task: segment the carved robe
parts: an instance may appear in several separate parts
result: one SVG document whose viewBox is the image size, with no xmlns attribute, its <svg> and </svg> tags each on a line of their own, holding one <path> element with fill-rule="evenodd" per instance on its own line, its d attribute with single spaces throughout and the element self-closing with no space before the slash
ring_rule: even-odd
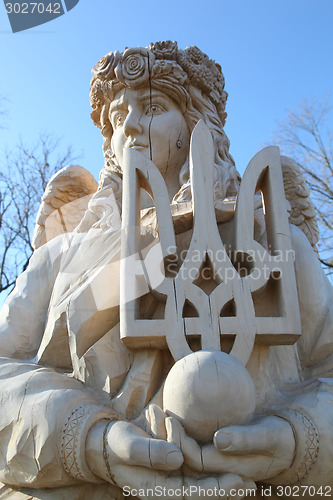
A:
<svg viewBox="0 0 333 500">
<path fill-rule="evenodd" d="M 2 309 L 0 323 L 0 352 L 1 356 L 0 381 L 1 408 L 0 419 L 0 480 L 7 485 L 0 492 L 0 498 L 85 499 L 124 498 L 119 489 L 100 480 L 90 472 L 84 458 L 84 442 L 86 434 L 94 422 L 107 417 L 115 410 L 130 419 L 137 417 L 161 386 L 170 358 L 152 349 L 150 353 L 129 352 L 120 341 L 118 324 L 108 329 L 108 317 L 115 323 L 118 291 L 117 263 L 120 242 L 119 235 L 111 230 L 95 230 L 93 238 L 74 233 L 57 237 L 36 251 L 32 257 L 28 269 L 19 277 L 15 288 Z M 297 447 L 295 468 L 298 477 L 284 473 L 272 483 L 290 484 L 298 480 L 305 485 L 332 485 L 333 450 L 329 443 L 333 432 L 333 385 L 332 381 L 333 353 L 333 292 L 307 239 L 297 228 L 292 227 L 292 236 L 296 259 L 295 265 L 303 332 L 302 337 L 295 346 L 255 346 L 247 367 L 256 385 L 258 414 L 278 414 L 286 410 L 305 416 L 296 432 Z M 74 411 L 77 416 L 77 432 L 81 440 L 80 450 L 72 450 L 62 437 L 68 418 Z M 180 234 L 178 244 L 186 246 L 189 237 Z M 106 302 L 100 294 L 101 290 L 110 296 Z M 89 314 L 83 308 L 83 304 L 92 306 Z M 309 450 L 317 455 L 317 459 L 309 457 Z M 70 329 L 80 333 L 73 336 Z M 79 324 L 83 316 L 84 328 Z M 304 431 L 307 424 L 310 432 Z"/>
</svg>

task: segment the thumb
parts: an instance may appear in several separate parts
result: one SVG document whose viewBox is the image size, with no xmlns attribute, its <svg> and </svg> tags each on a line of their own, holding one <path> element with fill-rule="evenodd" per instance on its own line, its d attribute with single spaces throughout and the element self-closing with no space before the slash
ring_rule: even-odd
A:
<svg viewBox="0 0 333 500">
<path fill-rule="evenodd" d="M 273 416 L 269 416 L 254 424 L 242 426 L 231 426 L 225 427 L 216 432 L 214 436 L 214 445 L 220 452 L 234 454 L 255 453 L 271 455 L 278 446 L 281 445 L 281 441 L 285 440 L 289 442 L 289 438 L 293 440 L 293 433 L 289 424 L 284 420 L 278 417 Z"/>
</svg>

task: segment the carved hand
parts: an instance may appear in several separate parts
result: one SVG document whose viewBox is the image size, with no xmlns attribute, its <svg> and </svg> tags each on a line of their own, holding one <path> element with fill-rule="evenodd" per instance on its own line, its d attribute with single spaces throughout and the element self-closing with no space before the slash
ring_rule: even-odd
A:
<svg viewBox="0 0 333 500">
<path fill-rule="evenodd" d="M 111 422 L 103 420 L 95 424 L 88 434 L 86 446 L 86 456 L 88 465 L 97 476 L 109 481 L 119 482 L 118 472 L 125 464 L 128 469 L 133 465 L 152 469 L 173 471 L 180 468 L 183 462 L 183 456 L 179 448 L 171 443 L 157 439 L 153 439 L 144 431 L 130 422 L 123 421 Z M 124 478 L 128 480 L 129 469 L 127 471 Z"/>
<path fill-rule="evenodd" d="M 173 443 L 177 445 L 182 451 L 185 459 L 185 463 L 195 470 L 205 472 L 215 473 L 228 472 L 238 474 L 256 481 L 269 479 L 276 476 L 291 466 L 295 450 L 295 440 L 291 426 L 284 419 L 274 416 L 267 416 L 254 424 L 241 426 L 229 426 L 219 430 L 214 437 L 214 443 L 201 446 L 194 440 L 186 434 L 180 423 L 174 418 L 165 419 L 168 435 Z"/>
<path fill-rule="evenodd" d="M 248 488 L 255 488 L 253 481 L 245 481 L 238 475 L 230 473 L 205 477 L 195 477 L 184 475 L 176 470 L 183 464 L 183 455 L 177 446 L 170 442 L 153 438 L 144 431 L 131 423 L 122 421 L 109 423 L 103 420 L 94 425 L 88 434 L 86 446 L 86 457 L 89 467 L 97 476 L 122 488 L 129 488 L 135 492 L 135 496 L 145 499 L 145 495 L 140 493 L 146 491 L 148 483 L 150 488 L 159 488 L 159 492 L 165 488 L 168 492 L 185 489 L 184 495 L 176 492 L 174 497 L 169 494 L 168 498 L 172 499 L 187 498 L 186 489 L 191 489 L 191 500 L 199 500 L 199 491 L 215 489 L 223 490 L 228 494 L 232 489 L 241 492 Z M 155 407 L 155 416 L 166 415 Z M 236 500 L 240 500 L 244 495 L 232 495 Z M 104 452 L 100 451 L 104 448 Z"/>
</svg>

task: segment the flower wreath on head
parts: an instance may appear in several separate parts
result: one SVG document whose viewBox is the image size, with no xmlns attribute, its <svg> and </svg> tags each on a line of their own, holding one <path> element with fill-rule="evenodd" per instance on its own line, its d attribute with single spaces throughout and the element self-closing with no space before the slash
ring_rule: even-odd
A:
<svg viewBox="0 0 333 500">
<path fill-rule="evenodd" d="M 93 74 L 91 85 L 91 103 L 93 111 L 91 115 L 95 124 L 102 129 L 101 115 L 104 101 L 104 95 L 109 95 L 111 101 L 118 85 L 134 88 L 140 88 L 155 80 L 167 77 L 187 89 L 191 86 L 195 87 L 202 91 L 215 106 L 224 127 L 226 117 L 225 106 L 227 94 L 224 90 L 225 81 L 220 66 L 212 60 L 198 48 L 194 46 L 182 50 L 178 49 L 177 42 L 166 41 L 152 44 L 147 48 L 127 48 L 123 53 L 117 52 L 111 52 L 101 58 L 92 70 Z M 172 82 L 169 89 L 172 94 Z"/>
</svg>

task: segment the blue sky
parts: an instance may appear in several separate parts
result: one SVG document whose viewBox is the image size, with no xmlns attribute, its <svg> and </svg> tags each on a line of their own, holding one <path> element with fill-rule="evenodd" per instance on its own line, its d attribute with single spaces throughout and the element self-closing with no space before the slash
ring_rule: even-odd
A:
<svg viewBox="0 0 333 500">
<path fill-rule="evenodd" d="M 322 99 L 332 90 L 333 0 L 208 0 L 204 2 L 184 0 L 146 1 L 80 0 L 79 4 L 67 14 L 43 26 L 15 34 L 11 32 L 4 5 L 0 4 L 0 63 L 1 73 L 0 94 L 8 99 L 6 128 L 0 131 L 1 140 L 0 149 L 13 146 L 21 138 L 29 143 L 36 140 L 42 129 L 62 138 L 63 145 L 71 144 L 77 153 L 82 153 L 79 163 L 87 168 L 97 177 L 103 163 L 101 134 L 90 119 L 89 93 L 90 71 L 99 58 L 110 50 L 123 50 L 125 46 L 147 46 L 150 42 L 166 39 L 177 40 L 180 47 L 196 45 L 222 65 L 228 93 L 226 132 L 231 142 L 231 152 L 241 173 L 255 153 L 269 142 L 277 119 L 283 119 L 287 108 L 295 107 L 305 97 Z"/>
</svg>

